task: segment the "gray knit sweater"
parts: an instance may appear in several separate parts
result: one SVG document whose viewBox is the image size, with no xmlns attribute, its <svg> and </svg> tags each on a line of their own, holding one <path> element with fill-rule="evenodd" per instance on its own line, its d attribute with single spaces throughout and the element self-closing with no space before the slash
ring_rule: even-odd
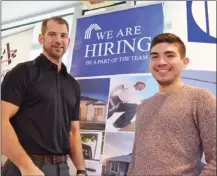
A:
<svg viewBox="0 0 217 176">
<path fill-rule="evenodd" d="M 215 96 L 211 95 L 207 90 L 199 88 L 187 86 L 184 86 L 171 93 L 161 94 L 157 93 L 156 95 L 144 101 L 138 108 L 136 120 L 136 128 L 132 160 L 129 167 L 128 176 L 153 176 L 157 175 L 164 176 L 173 176 L 177 175 L 184 176 L 188 175 L 193 176 L 199 175 L 199 171 L 198 167 L 200 162 L 203 151 L 205 152 L 205 157 L 207 164 L 200 175 L 207 176 L 212 176 L 216 175 L 216 100 Z"/>
</svg>

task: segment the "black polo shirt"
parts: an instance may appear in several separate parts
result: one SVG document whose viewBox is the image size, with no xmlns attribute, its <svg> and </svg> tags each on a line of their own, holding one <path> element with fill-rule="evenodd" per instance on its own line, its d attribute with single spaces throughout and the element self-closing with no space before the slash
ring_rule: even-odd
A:
<svg viewBox="0 0 217 176">
<path fill-rule="evenodd" d="M 57 65 L 51 62 L 42 54 L 34 60 L 19 64 L 6 74 L 1 86 L 1 99 L 16 105 L 20 107 L 17 113 L 11 119 L 11 123 L 14 128 L 19 140 L 21 144 L 28 153 L 57 154 L 68 154 L 70 146 L 69 140 L 70 122 L 79 120 L 80 92 L 80 88 L 77 81 L 67 73 L 66 67 L 62 63 L 62 69 L 58 74 L 57 69 Z"/>
</svg>

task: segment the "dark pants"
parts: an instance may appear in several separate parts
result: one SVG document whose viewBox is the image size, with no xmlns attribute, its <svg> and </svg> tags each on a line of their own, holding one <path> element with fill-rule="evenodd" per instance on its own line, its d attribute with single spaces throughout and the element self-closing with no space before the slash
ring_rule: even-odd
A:
<svg viewBox="0 0 217 176">
<path fill-rule="evenodd" d="M 118 128 L 122 128 L 126 126 L 131 123 L 131 121 L 134 117 L 136 113 L 138 105 L 137 104 L 125 103 L 121 103 L 119 107 L 116 112 L 123 112 L 124 110 L 124 113 L 113 123 L 114 127 Z"/>
<path fill-rule="evenodd" d="M 136 113 L 138 105 L 138 104 L 127 103 L 123 103 L 119 98 L 118 96 L 112 96 L 110 98 L 114 105 L 111 104 L 111 102 L 109 102 L 109 106 L 108 117 L 109 118 L 116 112 L 125 112 L 113 123 L 114 127 L 118 128 L 122 128 L 128 125 L 134 117 Z"/>
<path fill-rule="evenodd" d="M 34 163 L 38 168 L 44 172 L 45 176 L 69 176 L 69 166 L 68 168 L 67 162 L 60 163 L 56 163 L 54 164 L 50 162 L 45 159 L 46 160 L 41 160 L 37 158 L 32 158 L 32 159 Z M 21 176 L 21 174 L 18 168 L 9 160 L 7 160 L 3 167 L 1 172 L 1 176 Z"/>
</svg>

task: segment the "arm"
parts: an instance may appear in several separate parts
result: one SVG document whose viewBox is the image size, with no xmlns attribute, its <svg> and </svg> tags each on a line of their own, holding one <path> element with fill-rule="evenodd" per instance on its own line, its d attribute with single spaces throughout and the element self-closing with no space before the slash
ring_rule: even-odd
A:
<svg viewBox="0 0 217 176">
<path fill-rule="evenodd" d="M 114 94 L 119 90 L 124 89 L 124 85 L 122 84 L 120 85 L 119 85 L 113 88 L 110 92 L 109 101 L 112 107 L 115 107 L 115 102 L 114 104 L 113 98 Z M 109 112 L 111 113 L 111 111 L 113 112 L 113 110 L 118 109 L 116 108 L 114 109 Z"/>
<path fill-rule="evenodd" d="M 20 170 L 22 175 L 44 175 L 34 164 L 31 159 L 27 154 L 24 149 L 19 142 L 18 138 L 10 122 L 10 120 L 18 111 L 25 97 L 26 90 L 29 79 L 28 75 L 29 75 L 27 67 L 23 64 L 19 64 L 7 73 L 1 85 L 1 114 L 2 130 L 1 128 L 2 136 L 2 153 L 14 163 Z"/>
<path fill-rule="evenodd" d="M 35 173 L 38 175 L 42 175 L 42 172 L 36 167 L 19 142 L 16 134 L 9 120 L 15 115 L 19 108 L 19 107 L 15 105 L 8 102 L 2 101 L 1 102 L 1 111 L 2 111 L 1 115 L 2 119 L 1 118 L 2 124 L 2 154 L 3 154 L 9 158 L 20 170 L 22 175 L 30 174 L 30 173 L 34 174 Z"/>
<path fill-rule="evenodd" d="M 79 121 L 73 121 L 71 122 L 70 139 L 70 157 L 74 164 L 77 170 L 85 170 L 85 167 L 83 154 L 81 141 L 80 130 Z"/>
<path fill-rule="evenodd" d="M 121 89 L 124 89 L 124 85 L 122 84 L 120 85 L 119 85 L 113 88 L 110 92 L 110 97 L 112 97 L 114 93 Z"/>
<path fill-rule="evenodd" d="M 216 98 L 209 93 L 208 91 L 204 90 L 200 93 L 199 97 L 200 96 L 197 107 L 197 119 L 196 123 L 198 127 L 202 144 L 203 150 L 205 154 L 205 159 L 207 163 L 204 168 L 201 174 L 201 176 L 203 176 L 212 175 L 212 176 L 216 175 Z"/>
<path fill-rule="evenodd" d="M 69 136 L 70 144 L 70 157 L 77 170 L 86 170 L 84 162 L 84 158 L 83 153 L 81 141 L 80 130 L 79 120 L 80 106 L 80 97 L 81 93 L 80 91 L 80 87 L 78 83 L 77 82 L 75 86 L 76 88 L 76 104 L 74 108 L 73 116 L 71 117 L 70 132 Z M 83 174 L 77 174 L 80 176 L 80 175 L 83 176 Z"/>
</svg>

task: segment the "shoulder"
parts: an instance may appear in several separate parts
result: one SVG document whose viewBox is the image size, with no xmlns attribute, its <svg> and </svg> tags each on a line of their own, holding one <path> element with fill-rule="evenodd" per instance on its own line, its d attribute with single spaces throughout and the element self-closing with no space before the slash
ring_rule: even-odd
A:
<svg viewBox="0 0 217 176">
<path fill-rule="evenodd" d="M 72 76 L 68 73 L 67 72 L 67 77 L 68 79 L 76 89 L 80 89 L 80 86 L 77 80 Z"/>
<path fill-rule="evenodd" d="M 215 97 L 214 94 L 211 93 L 208 89 L 202 88 L 191 86 L 186 86 L 185 89 L 186 92 L 190 95 L 197 99 L 205 98 L 210 97 Z"/>
<path fill-rule="evenodd" d="M 20 63 L 13 67 L 9 72 L 16 72 L 14 73 L 20 72 L 24 72 L 28 71 L 29 65 L 30 65 L 29 62 L 22 62 L 24 63 Z"/>
<path fill-rule="evenodd" d="M 133 87 L 134 85 L 132 83 L 126 82 L 122 84 L 121 84 L 125 89 L 128 88 L 128 89 Z"/>
<path fill-rule="evenodd" d="M 8 78 L 12 77 L 14 78 L 25 77 L 29 76 L 29 73 L 32 69 L 33 65 L 33 61 L 30 61 L 26 62 L 20 63 L 15 66 L 6 74 L 5 79 Z"/>
<path fill-rule="evenodd" d="M 186 94 L 186 96 L 189 100 L 189 98 L 193 101 L 196 106 L 201 107 L 207 106 L 213 104 L 213 105 L 216 104 L 216 96 L 207 89 L 203 88 L 201 88 L 197 87 L 189 86 L 185 88 Z"/>
<path fill-rule="evenodd" d="M 139 104 L 138 109 L 138 111 L 143 108 L 147 106 L 153 105 L 152 104 L 155 102 L 156 96 L 155 94 L 154 96 L 152 96 L 146 99 L 142 100 L 143 101 Z"/>
</svg>

